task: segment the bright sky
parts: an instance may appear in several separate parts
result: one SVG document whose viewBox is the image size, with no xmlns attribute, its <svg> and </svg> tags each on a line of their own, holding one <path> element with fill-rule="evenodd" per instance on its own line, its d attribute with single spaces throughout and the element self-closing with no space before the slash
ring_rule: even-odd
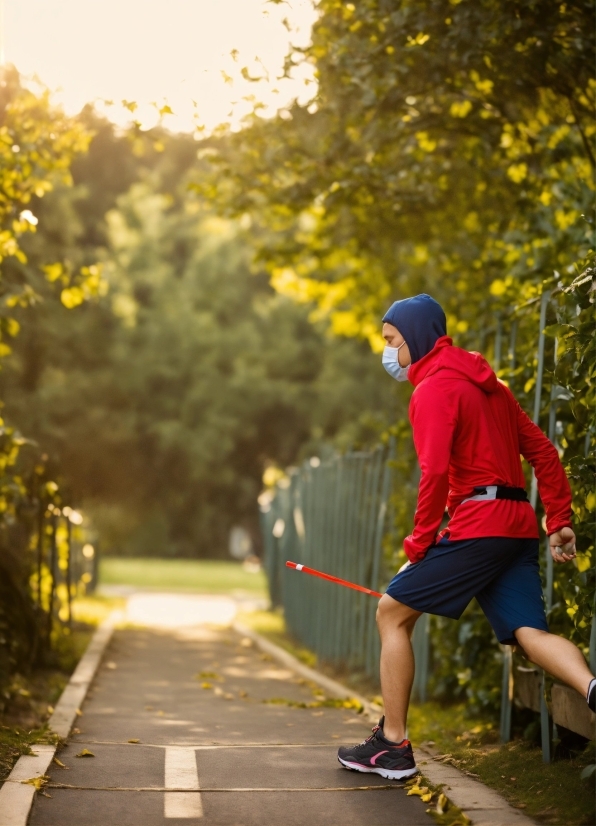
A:
<svg viewBox="0 0 596 826">
<path fill-rule="evenodd" d="M 313 95 L 315 86 L 303 83 L 313 75 L 303 68 L 292 81 L 277 81 L 289 44 L 306 45 L 315 16 L 312 0 L 293 0 L 278 2 L 262 0 L 0 0 L 4 5 L 4 58 L 26 76 L 36 75 L 52 89 L 69 114 L 79 111 L 86 102 L 104 98 L 119 104 L 104 110 L 112 119 L 124 124 L 131 115 L 119 105 L 123 99 L 140 103 L 135 115 L 148 127 L 156 118 L 150 102 L 168 103 L 176 115 L 167 117 L 164 125 L 173 130 L 192 130 L 194 99 L 200 121 L 209 129 L 226 120 L 237 126 L 243 114 L 253 108 L 243 97 L 254 94 L 268 106 L 266 113 L 272 113 L 295 97 L 305 102 Z M 252 76 L 265 74 L 259 58 L 271 77 L 268 83 L 251 84 L 240 76 L 241 67 L 248 66 Z M 283 24 L 284 17 L 289 21 L 291 32 Z M 238 53 L 236 62 L 230 54 L 235 49 Z M 224 81 L 223 72 L 234 81 Z"/>
</svg>

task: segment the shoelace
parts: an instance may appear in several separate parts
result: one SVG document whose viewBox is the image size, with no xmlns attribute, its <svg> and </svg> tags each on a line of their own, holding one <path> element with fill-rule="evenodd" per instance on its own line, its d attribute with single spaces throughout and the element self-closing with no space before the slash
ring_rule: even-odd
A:
<svg viewBox="0 0 596 826">
<path fill-rule="evenodd" d="M 357 747 L 363 746 L 370 742 L 375 737 L 377 732 L 379 731 L 381 727 L 379 725 L 375 725 L 372 730 L 372 734 L 363 740 Z"/>
</svg>

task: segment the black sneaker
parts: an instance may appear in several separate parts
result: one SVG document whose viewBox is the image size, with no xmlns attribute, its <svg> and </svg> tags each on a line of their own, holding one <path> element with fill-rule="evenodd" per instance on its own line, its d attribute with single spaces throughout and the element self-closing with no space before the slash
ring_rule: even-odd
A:
<svg viewBox="0 0 596 826">
<path fill-rule="evenodd" d="M 589 687 L 587 698 L 588 705 L 592 712 L 596 712 L 596 680 L 592 680 Z"/>
<path fill-rule="evenodd" d="M 358 745 L 351 747 L 340 747 L 338 751 L 338 759 L 341 765 L 350 770 L 368 773 L 376 773 L 387 779 L 400 780 L 418 774 L 410 741 L 405 738 L 401 743 L 397 744 L 387 740 L 383 734 L 384 716 L 377 725 L 372 730 L 372 735 Z"/>
</svg>

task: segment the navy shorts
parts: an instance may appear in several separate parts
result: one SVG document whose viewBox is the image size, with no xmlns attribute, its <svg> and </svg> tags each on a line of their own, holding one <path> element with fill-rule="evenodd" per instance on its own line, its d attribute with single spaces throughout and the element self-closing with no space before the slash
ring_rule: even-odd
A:
<svg viewBox="0 0 596 826">
<path fill-rule="evenodd" d="M 458 619 L 475 596 L 500 642 L 504 644 L 516 644 L 514 631 L 522 626 L 548 631 L 538 561 L 539 540 L 496 537 L 483 537 L 457 541 L 443 539 L 436 545 L 431 547 L 424 558 L 396 575 L 387 588 L 387 595 L 417 611 Z"/>
</svg>

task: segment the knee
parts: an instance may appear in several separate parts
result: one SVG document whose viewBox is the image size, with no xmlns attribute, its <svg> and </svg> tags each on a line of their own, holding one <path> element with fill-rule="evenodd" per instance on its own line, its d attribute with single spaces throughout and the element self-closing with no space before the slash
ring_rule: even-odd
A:
<svg viewBox="0 0 596 826">
<path fill-rule="evenodd" d="M 540 643 L 545 638 L 549 636 L 549 632 L 539 629 L 528 627 L 522 627 L 515 630 L 515 638 L 519 646 L 528 659 L 531 659 L 537 643 Z"/>
<path fill-rule="evenodd" d="M 388 629 L 404 629 L 411 633 L 418 618 L 420 613 L 397 601 L 388 595 L 384 595 L 379 602 L 376 615 L 377 625 L 381 634 Z"/>
</svg>

